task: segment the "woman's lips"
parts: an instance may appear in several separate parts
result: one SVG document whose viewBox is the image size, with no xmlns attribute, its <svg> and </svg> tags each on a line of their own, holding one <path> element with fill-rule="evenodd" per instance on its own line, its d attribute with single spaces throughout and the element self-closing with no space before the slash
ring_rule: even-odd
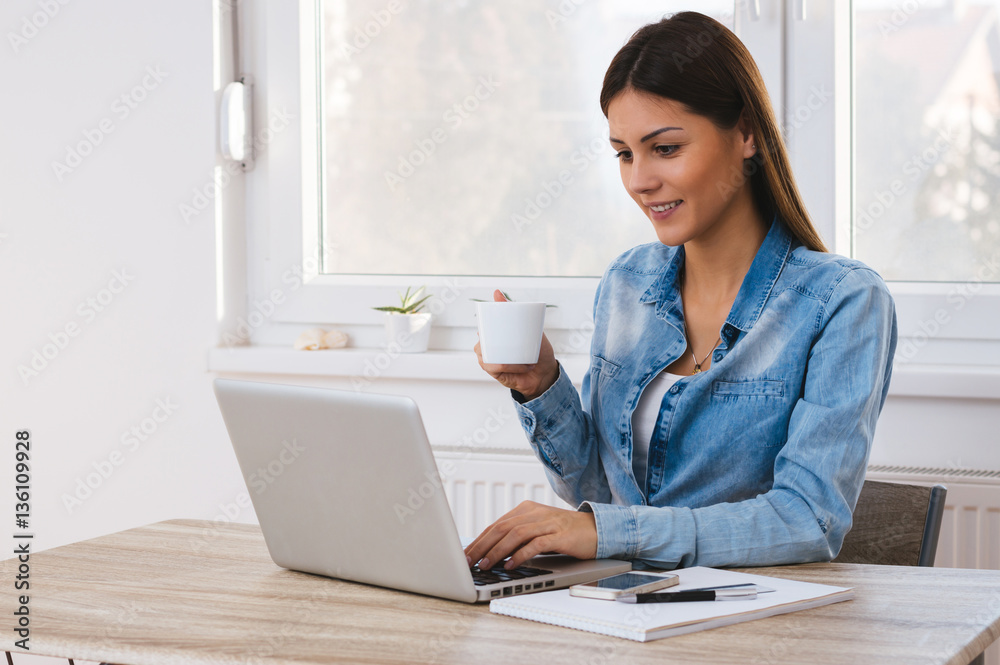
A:
<svg viewBox="0 0 1000 665">
<path fill-rule="evenodd" d="M 648 206 L 650 213 L 650 215 L 654 221 L 664 220 L 671 216 L 685 202 L 682 200 L 677 200 L 672 202 L 668 202 L 663 204 L 657 204 Z"/>
</svg>

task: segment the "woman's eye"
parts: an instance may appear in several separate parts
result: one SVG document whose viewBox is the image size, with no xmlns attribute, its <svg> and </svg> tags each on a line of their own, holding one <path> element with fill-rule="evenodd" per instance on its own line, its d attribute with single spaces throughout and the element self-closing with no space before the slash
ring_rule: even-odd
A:
<svg viewBox="0 0 1000 665">
<path fill-rule="evenodd" d="M 632 158 L 632 153 L 627 150 L 623 150 L 616 153 L 615 157 L 621 161 L 628 161 Z"/>
<path fill-rule="evenodd" d="M 656 152 L 661 155 L 671 155 L 675 153 L 679 146 L 673 145 L 660 145 L 655 148 Z"/>
</svg>

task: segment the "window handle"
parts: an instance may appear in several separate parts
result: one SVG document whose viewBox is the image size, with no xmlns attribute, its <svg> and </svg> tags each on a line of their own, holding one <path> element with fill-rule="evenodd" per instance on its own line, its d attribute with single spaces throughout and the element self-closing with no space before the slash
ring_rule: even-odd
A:
<svg viewBox="0 0 1000 665">
<path fill-rule="evenodd" d="M 748 8 L 751 21 L 759 21 L 761 15 L 760 0 L 750 0 L 748 4 Z"/>
<path fill-rule="evenodd" d="M 798 0 L 797 4 L 796 17 L 797 20 L 804 21 L 807 19 L 807 0 Z"/>
</svg>

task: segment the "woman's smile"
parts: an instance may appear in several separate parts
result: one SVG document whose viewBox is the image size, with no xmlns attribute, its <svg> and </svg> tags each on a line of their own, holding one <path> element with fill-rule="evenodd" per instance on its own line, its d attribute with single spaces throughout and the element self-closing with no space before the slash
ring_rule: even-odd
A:
<svg viewBox="0 0 1000 665">
<path fill-rule="evenodd" d="M 679 199 L 666 203 L 656 203 L 646 204 L 650 218 L 654 221 L 661 221 L 666 219 L 673 215 L 675 210 L 684 202 Z"/>
</svg>

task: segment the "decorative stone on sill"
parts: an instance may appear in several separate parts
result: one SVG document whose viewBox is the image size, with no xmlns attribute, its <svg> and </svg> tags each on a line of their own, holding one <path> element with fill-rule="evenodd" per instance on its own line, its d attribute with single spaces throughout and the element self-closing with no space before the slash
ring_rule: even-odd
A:
<svg viewBox="0 0 1000 665">
<path fill-rule="evenodd" d="M 299 350 L 317 350 L 341 348 L 346 347 L 349 339 L 347 334 L 342 331 L 336 329 L 328 331 L 321 328 L 313 328 L 302 332 L 295 341 L 293 345 L 294 349 Z"/>
</svg>

